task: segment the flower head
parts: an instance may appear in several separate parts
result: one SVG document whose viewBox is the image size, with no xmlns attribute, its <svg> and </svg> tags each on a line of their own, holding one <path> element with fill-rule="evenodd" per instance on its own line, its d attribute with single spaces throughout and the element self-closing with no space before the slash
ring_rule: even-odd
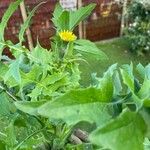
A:
<svg viewBox="0 0 150 150">
<path fill-rule="evenodd" d="M 76 38 L 77 38 L 75 34 L 74 35 L 72 31 L 65 30 L 60 32 L 59 31 L 59 35 L 62 40 L 68 42 L 76 40 Z"/>
<path fill-rule="evenodd" d="M 108 17 L 110 13 L 110 11 L 106 11 L 108 10 L 104 11 L 101 13 L 103 17 Z"/>
</svg>

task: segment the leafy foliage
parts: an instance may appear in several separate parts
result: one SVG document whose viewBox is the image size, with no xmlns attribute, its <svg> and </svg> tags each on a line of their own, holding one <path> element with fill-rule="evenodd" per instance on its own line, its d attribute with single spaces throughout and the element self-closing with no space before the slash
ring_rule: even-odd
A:
<svg viewBox="0 0 150 150">
<path fill-rule="evenodd" d="M 87 6 L 79 8 L 78 10 L 74 11 L 63 11 L 63 10 L 59 4 L 55 6 L 57 7 L 56 8 L 53 15 L 53 19 L 52 20 L 54 24 L 57 28 L 57 31 L 62 30 L 74 30 L 75 27 L 88 16 L 89 16 L 91 12 L 95 7 L 96 6 L 95 4 L 91 4 Z"/>
<path fill-rule="evenodd" d="M 63 150 L 70 149 L 74 150 L 78 149 L 82 150 L 87 149 L 91 150 L 96 149 L 110 149 L 117 150 L 122 149 L 122 144 L 125 144 L 124 150 L 132 149 L 143 150 L 149 146 L 145 144 L 149 143 L 150 135 L 149 121 L 150 93 L 150 64 L 145 67 L 140 64 L 137 67 L 141 80 L 134 76 L 133 64 L 119 67 L 115 64 L 109 67 L 102 77 L 98 77 L 93 73 L 93 82 L 90 87 L 83 88 L 79 83 L 80 78 L 79 61 L 84 60 L 84 56 L 88 54 L 95 59 L 107 59 L 107 56 L 98 49 L 95 44 L 87 40 L 79 39 L 70 42 L 63 41 L 58 33 L 63 30 L 68 30 L 72 32 L 79 22 L 86 18 L 94 8 L 95 4 L 91 4 L 73 12 L 63 10 L 58 3 L 53 15 L 53 21 L 56 28 L 56 34 L 52 39 L 51 50 L 44 49 L 38 41 L 35 48 L 30 51 L 22 45 L 24 33 L 29 24 L 30 20 L 38 6 L 29 14 L 27 21 L 23 24 L 19 35 L 20 41 L 18 44 L 13 44 L 12 42 L 4 40 L 4 34 L 0 39 L 0 47 L 2 52 L 4 47 L 9 48 L 15 58 L 13 60 L 1 54 L 1 59 L 0 66 L 1 70 L 0 75 L 0 118 L 0 148 L 6 150 L 25 150 L 42 149 Z M 76 145 L 69 141 L 78 125 L 81 128 L 82 124 L 89 127 L 89 137 L 87 141 L 82 140 L 82 143 Z M 9 9 L 5 14 L 0 25 L 0 29 L 2 34 L 9 18 L 21 1 L 19 0 L 10 5 Z M 4 20 L 7 15 L 8 19 Z"/>
<path fill-rule="evenodd" d="M 99 128 L 91 134 L 90 138 L 93 143 L 101 145 L 103 148 L 115 150 L 121 150 L 119 149 L 125 150 L 129 149 L 138 150 L 142 150 L 143 148 L 143 141 L 145 133 L 146 127 L 144 122 L 142 118 L 139 114 L 135 113 L 125 110 L 119 117 L 114 120 L 112 120 L 104 126 Z M 124 145 L 123 147 L 121 146 Z"/>
<path fill-rule="evenodd" d="M 80 72 L 78 66 L 78 61 L 83 60 L 81 53 L 77 52 L 75 46 L 77 45 L 75 41 L 71 42 L 66 42 L 61 39 L 58 32 L 64 29 L 73 31 L 73 29 L 77 26 L 79 22 L 86 18 L 94 8 L 95 4 L 91 4 L 76 11 L 77 12 L 68 11 L 64 11 L 58 3 L 53 15 L 54 16 L 53 21 L 56 27 L 57 34 L 52 39 L 52 46 L 51 50 L 44 49 L 38 41 L 35 48 L 30 51 L 21 44 L 24 40 L 24 34 L 29 25 L 31 19 L 37 9 L 42 3 L 36 6 L 30 13 L 27 19 L 21 27 L 19 35 L 19 44 L 14 44 L 10 41 L 6 41 L 4 38 L 4 31 L 9 19 L 23 0 L 18 0 L 11 4 L 5 13 L 0 24 L 0 29 L 1 33 L 0 38 L 0 66 L 1 70 L 0 75 L 0 102 L 1 106 L 0 115 L 1 122 L 0 125 L 2 129 L 0 132 L 0 146 L 7 150 L 30 149 L 49 146 L 53 149 L 60 149 L 64 148 L 72 129 L 65 125 L 64 121 L 57 122 L 47 119 L 44 117 L 40 116 L 37 109 L 42 105 L 59 98 L 65 93 L 71 90 L 80 87 L 79 81 L 80 79 Z M 15 59 L 11 59 L 6 56 L 2 55 L 3 49 L 7 47 L 11 52 Z M 93 44 L 91 44 L 91 50 L 85 53 L 89 53 L 93 50 L 92 54 L 94 58 L 98 53 L 98 48 Z M 106 55 L 102 52 L 97 58 L 101 58 Z M 64 27 L 63 24 L 67 25 L 68 21 L 68 28 Z"/>
<path fill-rule="evenodd" d="M 83 121 L 89 122 L 91 124 L 95 124 L 96 128 L 90 133 L 89 140 L 93 145 L 97 145 L 99 148 L 108 149 L 112 149 L 117 150 L 122 149 L 126 150 L 131 148 L 137 150 L 135 149 L 144 150 L 144 140 L 147 136 L 148 139 L 150 135 L 149 124 L 149 118 L 150 86 L 149 81 L 150 83 L 149 73 L 150 69 L 149 65 L 144 68 L 140 63 L 137 67 L 137 71 L 139 74 L 144 73 L 141 77 L 140 81 L 134 76 L 133 71 L 133 65 L 124 65 L 118 69 L 117 64 L 113 64 L 104 74 L 101 78 L 93 76 L 93 86 L 85 89 L 80 89 L 72 90 L 57 98 L 52 101 L 48 102 L 37 107 L 33 107 L 31 102 L 16 102 L 16 107 L 26 113 L 30 113 L 29 110 L 33 112 L 36 111 L 36 115 L 39 115 L 45 117 L 50 119 L 48 120 L 62 120 L 67 123 L 67 125 L 72 126 L 77 124 Z M 127 145 L 122 148 L 122 144 Z M 119 85 L 120 88 L 118 88 L 118 83 Z"/>
</svg>

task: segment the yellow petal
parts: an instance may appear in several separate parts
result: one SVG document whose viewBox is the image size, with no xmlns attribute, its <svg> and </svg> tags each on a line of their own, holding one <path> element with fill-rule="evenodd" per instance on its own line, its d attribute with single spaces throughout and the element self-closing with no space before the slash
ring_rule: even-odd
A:
<svg viewBox="0 0 150 150">
<path fill-rule="evenodd" d="M 76 40 L 77 37 L 75 35 L 72 31 L 65 30 L 67 31 L 64 30 L 64 31 L 59 32 L 59 35 L 62 40 L 65 41 L 69 42 L 72 41 Z"/>
</svg>

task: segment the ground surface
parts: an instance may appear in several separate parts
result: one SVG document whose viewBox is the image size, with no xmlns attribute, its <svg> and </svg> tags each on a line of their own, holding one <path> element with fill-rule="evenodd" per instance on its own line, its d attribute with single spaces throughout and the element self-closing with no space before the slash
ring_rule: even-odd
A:
<svg viewBox="0 0 150 150">
<path fill-rule="evenodd" d="M 107 69 L 111 64 L 118 63 L 119 65 L 124 64 L 130 64 L 132 61 L 134 65 L 140 63 L 144 65 L 150 63 L 150 55 L 142 56 L 138 56 L 134 54 L 129 51 L 129 43 L 127 40 L 123 39 L 120 39 L 116 38 L 118 39 L 104 41 L 96 43 L 99 48 L 106 53 L 109 59 L 110 60 L 104 61 L 99 61 L 93 60 L 90 58 L 88 58 L 89 62 L 89 65 L 85 64 L 86 63 L 81 63 L 80 67 L 82 72 L 82 78 L 81 82 L 83 85 L 87 85 L 90 83 L 91 79 L 91 74 L 92 72 L 96 72 L 100 75 L 102 75 L 105 70 L 107 70 Z"/>
</svg>

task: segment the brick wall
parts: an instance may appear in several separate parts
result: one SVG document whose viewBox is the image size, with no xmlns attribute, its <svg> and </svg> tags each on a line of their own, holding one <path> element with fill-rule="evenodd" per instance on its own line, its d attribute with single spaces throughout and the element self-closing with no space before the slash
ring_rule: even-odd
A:
<svg viewBox="0 0 150 150">
<path fill-rule="evenodd" d="M 102 17 L 100 7 L 104 0 L 83 0 L 83 5 L 93 2 L 97 3 L 97 6 L 92 15 L 84 22 L 84 26 L 86 31 L 86 37 L 91 40 L 93 41 L 97 41 L 105 39 L 107 39 L 119 36 L 120 28 L 120 21 L 118 18 L 117 13 L 121 11 L 121 9 L 116 5 L 112 5 L 111 11 L 108 17 Z M 40 7 L 36 12 L 36 13 L 32 20 L 30 29 L 31 29 L 33 39 L 35 44 L 38 36 L 38 38 L 41 44 L 45 47 L 49 48 L 50 46 L 50 38 L 55 32 L 53 28 L 53 25 L 51 21 L 52 13 L 53 11 L 57 0 L 47 0 L 47 2 L 41 6 Z M 21 14 L 19 8 L 13 15 L 9 21 L 5 34 L 5 38 L 14 41 L 12 42 L 17 42 L 18 40 L 18 35 L 20 24 L 22 23 L 22 19 Z M 0 19 L 9 5 L 13 0 L 0 0 Z M 28 12 L 32 10 L 37 4 L 43 0 L 25 0 L 26 7 Z M 111 1 L 112 0 L 107 0 L 107 2 Z"/>
</svg>

